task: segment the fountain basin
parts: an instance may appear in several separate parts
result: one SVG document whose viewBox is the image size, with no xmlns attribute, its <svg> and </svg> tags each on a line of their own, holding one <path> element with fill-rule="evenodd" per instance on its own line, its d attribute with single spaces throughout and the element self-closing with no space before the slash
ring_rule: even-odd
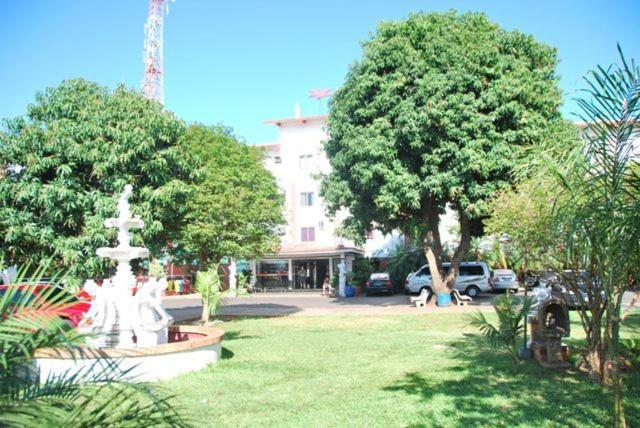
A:
<svg viewBox="0 0 640 428">
<path fill-rule="evenodd" d="M 147 258 L 149 255 L 149 250 L 145 248 L 141 247 L 119 247 L 111 248 L 107 247 L 97 248 L 96 254 L 100 257 L 110 258 L 114 260 L 127 262 L 134 259 L 141 258 Z"/>
<path fill-rule="evenodd" d="M 153 346 L 127 349 L 115 348 L 94 348 L 82 346 L 71 349 L 43 348 L 36 351 L 35 360 L 41 382 L 51 375 L 62 375 L 75 372 L 80 369 L 99 368 L 101 359 L 107 357 L 120 362 L 120 367 L 124 370 L 132 369 L 129 374 L 133 381 L 140 382 L 156 381 L 169 379 L 181 374 L 202 369 L 208 365 L 217 362 L 221 356 L 224 331 L 218 328 L 201 326 L 169 326 L 169 343 Z"/>
</svg>

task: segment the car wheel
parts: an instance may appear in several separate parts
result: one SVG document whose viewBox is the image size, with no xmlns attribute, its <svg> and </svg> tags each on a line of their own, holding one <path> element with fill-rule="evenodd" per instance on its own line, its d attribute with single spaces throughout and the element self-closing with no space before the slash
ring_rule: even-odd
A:
<svg viewBox="0 0 640 428">
<path fill-rule="evenodd" d="M 474 285 L 467 287 L 466 291 L 465 289 L 465 294 L 470 297 L 473 298 L 477 297 L 480 293 L 480 291 L 478 287 Z"/>
</svg>

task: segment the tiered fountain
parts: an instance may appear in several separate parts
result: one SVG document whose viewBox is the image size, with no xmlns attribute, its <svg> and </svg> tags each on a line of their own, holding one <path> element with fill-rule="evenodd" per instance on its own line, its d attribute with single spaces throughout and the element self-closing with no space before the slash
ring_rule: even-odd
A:
<svg viewBox="0 0 640 428">
<path fill-rule="evenodd" d="M 52 373 L 62 374 L 71 369 L 98 367 L 94 363 L 105 357 L 119 359 L 122 369 L 130 369 L 137 380 L 154 380 L 170 378 L 180 373 L 199 369 L 219 359 L 221 352 L 221 342 L 224 332 L 217 328 L 194 326 L 171 326 L 173 319 L 162 307 L 161 294 L 168 287 L 165 279 L 150 278 L 147 282 L 138 282 L 131 270 L 130 260 L 148 257 L 149 251 L 145 248 L 131 246 L 131 229 L 144 227 L 144 223 L 140 218 L 131 216 L 128 200 L 133 188 L 128 184 L 118 201 L 118 217 L 107 219 L 104 226 L 118 228 L 118 245 L 114 248 L 98 248 L 97 256 L 108 258 L 117 262 L 116 275 L 99 285 L 93 280 L 85 281 L 84 290 L 92 296 L 92 305 L 79 329 L 91 335 L 87 340 L 88 346 L 73 350 L 61 349 L 42 349 L 35 353 L 42 380 Z"/>
</svg>

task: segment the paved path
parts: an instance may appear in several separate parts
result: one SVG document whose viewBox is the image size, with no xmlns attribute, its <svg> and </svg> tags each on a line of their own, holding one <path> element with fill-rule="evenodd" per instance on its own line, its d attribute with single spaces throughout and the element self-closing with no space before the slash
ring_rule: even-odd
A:
<svg viewBox="0 0 640 428">
<path fill-rule="evenodd" d="M 433 311 L 442 311 L 461 312 L 479 309 L 491 309 L 492 294 L 482 294 L 474 300 L 469 306 L 463 307 L 436 308 L 433 304 L 419 309 L 409 303 L 409 296 L 398 294 L 391 296 L 380 296 L 345 298 L 333 298 L 322 296 L 317 293 L 293 293 L 291 294 L 256 294 L 240 297 L 226 299 L 224 305 L 220 311 L 221 315 L 228 316 L 288 316 L 338 314 L 416 314 Z M 202 310 L 202 302 L 198 294 L 183 296 L 168 296 L 163 298 L 163 304 L 176 321 L 181 321 L 199 318 Z M 626 293 L 623 299 L 623 308 L 631 301 L 632 293 Z"/>
<path fill-rule="evenodd" d="M 260 294 L 226 299 L 224 306 L 220 309 L 220 314 L 226 316 L 278 316 L 301 315 L 344 314 L 413 314 L 431 311 L 436 309 L 434 305 L 418 308 L 410 304 L 409 297 L 402 294 L 398 294 L 391 296 L 380 296 L 345 298 L 332 298 L 310 293 L 297 294 Z M 200 296 L 196 294 L 187 296 L 171 296 L 163 298 L 163 302 L 168 312 L 178 321 L 196 318 L 200 316 L 202 308 Z M 473 301 L 469 308 L 451 307 L 447 311 L 461 311 L 473 309 L 490 307 L 492 295 L 482 295 Z"/>
</svg>

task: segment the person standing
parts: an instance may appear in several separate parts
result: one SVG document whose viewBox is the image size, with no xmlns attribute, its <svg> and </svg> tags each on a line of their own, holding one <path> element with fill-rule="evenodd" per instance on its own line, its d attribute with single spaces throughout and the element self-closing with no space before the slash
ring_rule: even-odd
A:
<svg viewBox="0 0 640 428">
<path fill-rule="evenodd" d="M 307 278 L 307 274 L 306 270 L 302 264 L 298 272 L 299 284 L 301 289 L 306 288 L 307 288 L 307 284 L 306 282 Z"/>
</svg>

